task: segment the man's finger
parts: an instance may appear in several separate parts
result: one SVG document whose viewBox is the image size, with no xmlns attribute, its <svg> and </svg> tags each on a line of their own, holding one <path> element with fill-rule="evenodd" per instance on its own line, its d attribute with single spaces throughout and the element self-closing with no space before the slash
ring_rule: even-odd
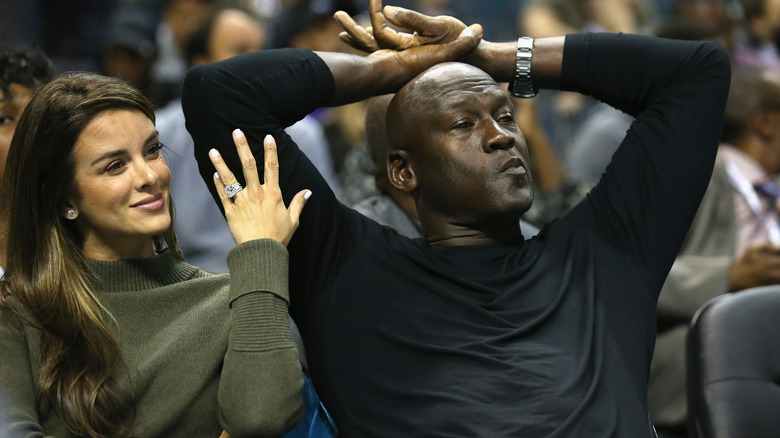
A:
<svg viewBox="0 0 780 438">
<path fill-rule="evenodd" d="M 341 24 L 345 32 L 341 32 L 339 36 L 342 41 L 351 46 L 359 50 L 370 52 L 377 51 L 379 47 L 370 31 L 357 24 L 348 14 L 343 11 L 338 11 L 334 14 L 334 18 Z"/>
<path fill-rule="evenodd" d="M 449 43 L 445 44 L 456 56 L 460 56 L 470 52 L 478 46 L 482 38 L 482 26 L 478 24 L 473 24 L 462 31 L 457 39 Z"/>
<path fill-rule="evenodd" d="M 371 0 L 369 6 L 369 16 L 372 28 L 372 33 L 380 48 L 389 48 L 396 49 L 392 46 L 393 42 L 393 34 L 395 31 L 387 28 L 387 23 L 382 11 L 382 0 Z"/>
<path fill-rule="evenodd" d="M 388 22 L 397 27 L 415 32 L 422 35 L 438 35 L 441 33 L 443 22 L 441 18 L 428 16 L 415 11 L 399 7 L 388 6 L 384 8 L 384 16 Z M 458 34 L 462 28 L 457 30 Z"/>
</svg>

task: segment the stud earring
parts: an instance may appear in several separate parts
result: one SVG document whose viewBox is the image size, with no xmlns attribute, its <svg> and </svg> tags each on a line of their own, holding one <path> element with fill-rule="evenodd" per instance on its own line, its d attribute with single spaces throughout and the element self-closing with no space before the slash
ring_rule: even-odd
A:
<svg viewBox="0 0 780 438">
<path fill-rule="evenodd" d="M 69 219 L 75 219 L 77 215 L 76 211 L 73 209 L 68 209 L 66 213 L 66 217 Z"/>
</svg>

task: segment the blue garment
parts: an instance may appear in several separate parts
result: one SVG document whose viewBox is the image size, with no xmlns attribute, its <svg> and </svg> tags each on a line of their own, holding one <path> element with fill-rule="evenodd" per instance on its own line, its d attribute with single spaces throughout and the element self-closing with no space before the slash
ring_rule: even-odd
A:
<svg viewBox="0 0 780 438">
<path fill-rule="evenodd" d="M 338 437 L 338 432 L 336 426 L 325 408 L 316 393 L 308 378 L 304 375 L 304 385 L 302 389 L 302 394 L 304 399 L 305 411 L 303 420 L 292 430 L 283 436 L 285 438 L 323 438 Z"/>
</svg>

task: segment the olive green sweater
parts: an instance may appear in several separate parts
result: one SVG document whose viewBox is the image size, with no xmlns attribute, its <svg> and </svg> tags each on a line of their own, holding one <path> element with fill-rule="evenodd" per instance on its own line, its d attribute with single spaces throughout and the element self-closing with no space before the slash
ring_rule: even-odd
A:
<svg viewBox="0 0 780 438">
<path fill-rule="evenodd" d="M 303 384 L 297 352 L 290 336 L 288 321 L 288 257 L 285 247 L 270 238 L 243 243 L 232 250 L 227 257 L 231 275 L 213 275 L 180 261 L 165 253 L 151 258 L 113 262 L 90 261 L 99 280 L 93 286 L 118 323 L 114 334 L 120 346 L 124 366 L 116 376 L 133 394 L 136 411 L 134 430 L 136 437 L 202 437 L 217 438 L 224 428 L 234 438 L 245 436 L 277 436 L 296 425 L 304 412 L 300 390 Z M 66 426 L 54 410 L 38 411 L 35 401 L 35 387 L 40 371 L 40 334 L 37 328 L 6 310 L 0 320 L 0 437 L 67 437 Z"/>
</svg>

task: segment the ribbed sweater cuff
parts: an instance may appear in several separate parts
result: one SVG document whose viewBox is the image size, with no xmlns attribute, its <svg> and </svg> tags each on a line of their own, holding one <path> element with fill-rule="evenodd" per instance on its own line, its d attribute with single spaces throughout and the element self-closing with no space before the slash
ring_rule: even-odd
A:
<svg viewBox="0 0 780 438">
<path fill-rule="evenodd" d="M 280 243 L 272 239 L 259 239 L 242 243 L 231 250 L 228 254 L 227 260 L 230 273 L 230 303 L 232 307 L 234 301 L 243 295 L 263 291 L 273 293 L 289 304 L 288 279 L 288 254 L 286 248 Z"/>
<path fill-rule="evenodd" d="M 234 324 L 232 344 L 233 351 L 254 352 L 263 352 L 294 347 L 289 328 L 287 303 L 274 294 L 264 293 L 247 294 L 235 300 L 232 312 Z"/>
</svg>

